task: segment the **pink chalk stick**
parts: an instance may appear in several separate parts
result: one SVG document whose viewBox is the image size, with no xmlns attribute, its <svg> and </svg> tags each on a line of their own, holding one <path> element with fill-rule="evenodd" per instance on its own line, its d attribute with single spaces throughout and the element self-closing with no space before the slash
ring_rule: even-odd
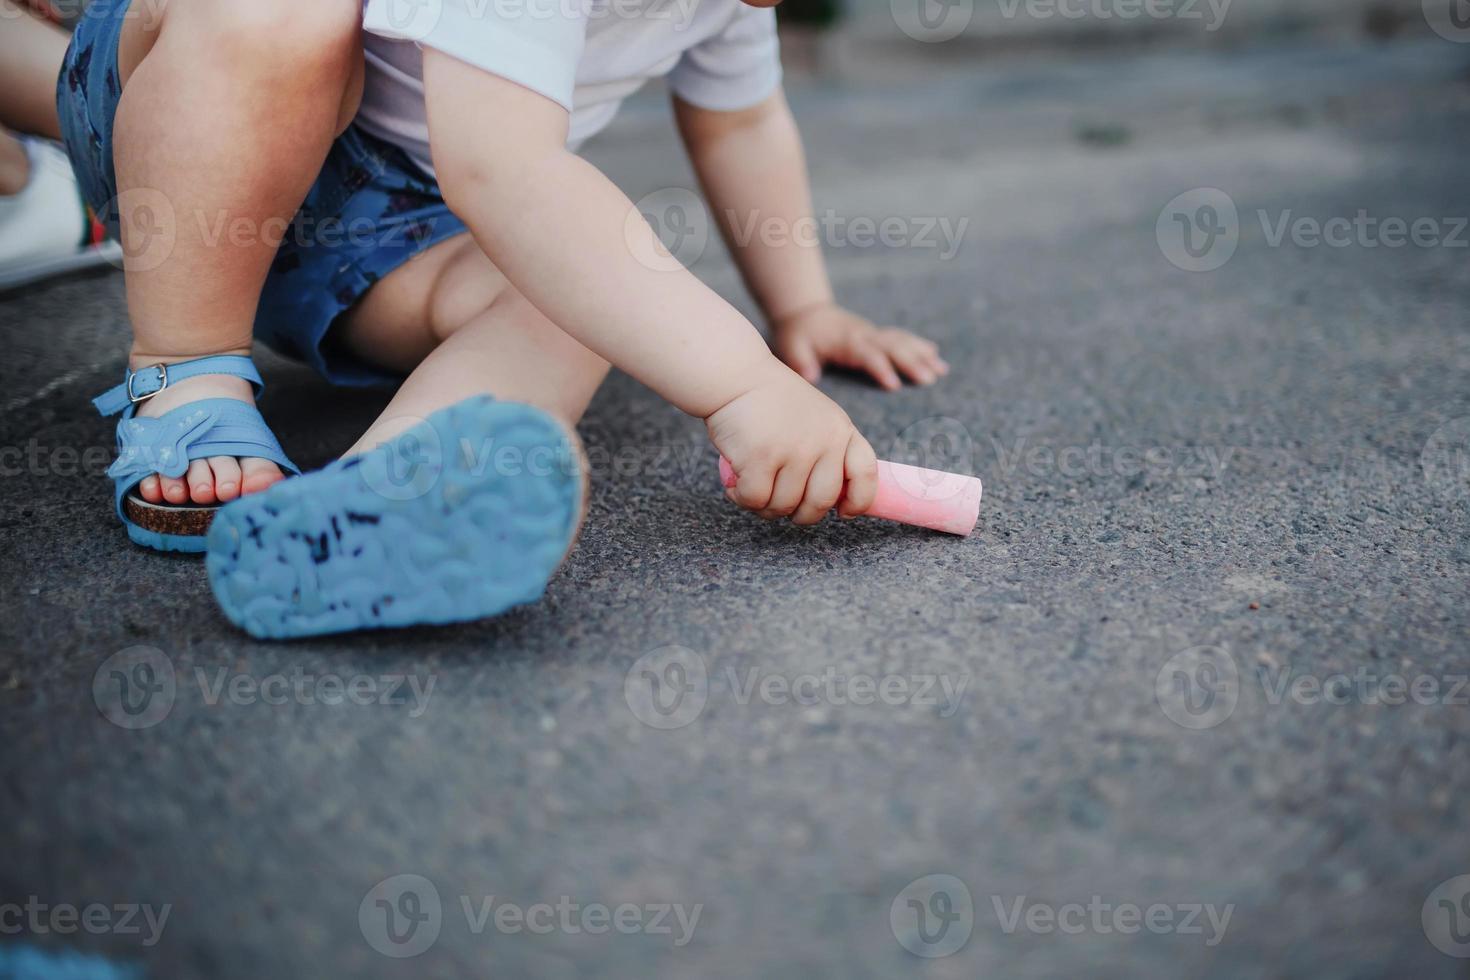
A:
<svg viewBox="0 0 1470 980">
<path fill-rule="evenodd" d="M 865 515 L 967 537 L 977 525 L 983 488 L 978 478 L 884 461 L 878 463 L 878 486 L 874 504 Z M 736 485 L 737 479 L 729 462 L 723 456 L 720 461 L 720 472 L 723 485 L 728 488 Z"/>
</svg>

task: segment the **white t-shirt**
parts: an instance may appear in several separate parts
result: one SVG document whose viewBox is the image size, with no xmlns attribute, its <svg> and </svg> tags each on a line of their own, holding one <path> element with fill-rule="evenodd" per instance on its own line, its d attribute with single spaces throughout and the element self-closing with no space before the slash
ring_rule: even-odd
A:
<svg viewBox="0 0 1470 980">
<path fill-rule="evenodd" d="M 737 110 L 759 103 L 776 89 L 782 76 L 773 10 L 753 8 L 738 0 L 365 0 L 367 80 L 358 123 L 369 133 L 403 148 L 415 162 L 432 175 L 422 77 L 422 44 L 536 91 L 570 111 L 569 146 L 574 149 L 610 122 L 622 101 L 651 79 L 667 76 L 669 86 L 683 100 L 711 110 Z M 493 119 L 466 119 L 464 125 L 493 126 Z"/>
</svg>

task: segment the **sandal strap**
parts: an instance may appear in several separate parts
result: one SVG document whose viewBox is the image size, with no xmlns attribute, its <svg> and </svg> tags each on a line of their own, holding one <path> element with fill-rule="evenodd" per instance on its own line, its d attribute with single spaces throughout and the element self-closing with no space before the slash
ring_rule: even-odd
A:
<svg viewBox="0 0 1470 980">
<path fill-rule="evenodd" d="M 124 381 L 93 400 L 94 406 L 103 417 L 115 415 L 155 395 L 175 382 L 202 375 L 226 375 L 245 379 L 253 385 L 257 395 L 264 389 L 264 383 L 251 358 L 241 355 L 213 355 L 189 361 L 166 365 L 157 364 L 126 372 Z"/>
<path fill-rule="evenodd" d="M 299 473 L 299 469 L 291 462 L 256 408 L 234 399 L 207 399 L 182 406 L 156 419 L 123 419 L 118 427 L 118 457 L 107 473 L 116 483 L 120 505 L 122 495 L 144 477 L 155 472 L 174 477 L 183 477 L 190 461 L 216 456 L 255 457 L 271 460 L 288 472 Z"/>
</svg>

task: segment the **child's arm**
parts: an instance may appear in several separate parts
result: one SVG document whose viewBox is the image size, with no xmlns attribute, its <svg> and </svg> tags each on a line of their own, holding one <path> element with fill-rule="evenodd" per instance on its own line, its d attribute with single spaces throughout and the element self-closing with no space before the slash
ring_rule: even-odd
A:
<svg viewBox="0 0 1470 980">
<path fill-rule="evenodd" d="M 682 410 L 705 419 L 713 442 L 731 461 L 741 479 L 731 499 L 767 517 L 791 515 L 800 523 L 818 522 L 841 496 L 844 517 L 866 512 L 876 490 L 876 458 L 841 409 L 775 360 L 751 323 L 685 270 L 656 271 L 637 261 L 628 236 L 648 236 L 636 243 L 640 249 L 653 250 L 657 239 L 643 221 L 629 222 L 634 205 L 595 168 L 565 148 L 569 115 L 560 105 L 523 87 L 431 49 L 424 50 L 424 75 L 432 154 L 445 198 L 490 258 L 535 306 L 580 342 L 646 384 Z"/>
<path fill-rule="evenodd" d="M 780 89 L 755 107 L 731 112 L 709 111 L 676 97 L 674 103 L 680 131 L 721 230 L 750 290 L 771 325 L 775 348 L 784 361 L 812 382 L 818 379 L 823 362 L 867 371 L 886 389 L 900 388 L 899 371 L 918 383 L 931 383 L 949 371 L 932 342 L 899 329 L 880 329 L 865 319 L 838 306 L 826 273 L 800 135 Z"/>
</svg>

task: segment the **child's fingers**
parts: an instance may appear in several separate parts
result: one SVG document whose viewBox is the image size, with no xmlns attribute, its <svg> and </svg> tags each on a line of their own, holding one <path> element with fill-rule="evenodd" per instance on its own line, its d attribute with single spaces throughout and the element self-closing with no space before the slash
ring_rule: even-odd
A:
<svg viewBox="0 0 1470 980">
<path fill-rule="evenodd" d="M 820 522 L 833 509 L 842 493 L 844 481 L 844 459 L 842 455 L 829 454 L 818 461 L 807 480 L 804 499 L 792 518 L 794 524 L 801 525 L 812 525 Z"/>
<path fill-rule="evenodd" d="M 948 375 L 950 368 L 948 362 L 944 359 L 935 345 L 921 338 L 916 338 L 924 345 L 923 349 L 926 362 L 941 376 Z"/>
<path fill-rule="evenodd" d="M 902 382 L 894 368 L 888 353 L 876 342 L 865 340 L 855 343 L 841 360 L 845 366 L 866 371 L 886 390 L 896 390 L 902 387 Z"/>
<path fill-rule="evenodd" d="M 809 340 L 799 339 L 790 343 L 783 351 L 788 365 L 808 382 L 815 383 L 821 378 L 821 360 L 814 346 Z"/>
<path fill-rule="evenodd" d="M 949 373 L 950 367 L 941 355 L 939 346 L 931 340 L 899 328 L 888 328 L 880 334 L 893 350 L 906 350 L 937 375 L 941 377 Z"/>
<path fill-rule="evenodd" d="M 790 516 L 800 506 L 806 491 L 810 469 L 800 463 L 788 463 L 777 473 L 769 503 L 758 513 L 763 519 L 771 520 Z"/>
<path fill-rule="evenodd" d="M 877 490 L 877 463 L 876 456 L 870 445 L 862 436 L 854 434 L 847 449 L 844 464 L 846 483 L 838 512 L 843 518 L 855 517 L 867 512 L 873 505 Z"/>
<path fill-rule="evenodd" d="M 754 511 L 760 511 L 768 506 L 772 495 L 775 476 L 774 468 L 768 464 L 748 463 L 736 470 L 738 481 L 733 489 L 735 502 L 743 508 Z"/>
<path fill-rule="evenodd" d="M 900 342 L 894 344 L 890 352 L 893 361 L 904 374 L 915 382 L 924 385 L 933 384 L 940 376 L 923 350 L 914 344 Z"/>
</svg>

